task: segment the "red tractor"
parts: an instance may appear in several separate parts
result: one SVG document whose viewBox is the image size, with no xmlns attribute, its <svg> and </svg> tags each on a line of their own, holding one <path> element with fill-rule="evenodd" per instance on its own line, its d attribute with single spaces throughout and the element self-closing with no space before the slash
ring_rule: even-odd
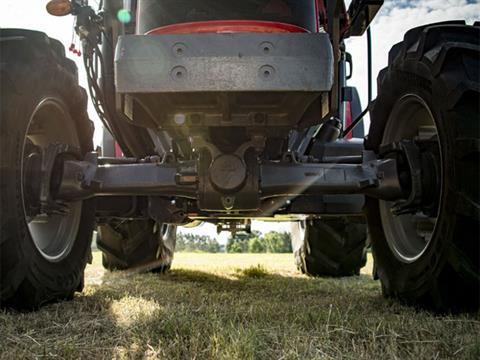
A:
<svg viewBox="0 0 480 360">
<path fill-rule="evenodd" d="M 109 269 L 137 269 L 162 272 L 170 268 L 174 252 L 176 227 L 208 222 L 217 225 L 219 230 L 249 231 L 251 219 L 291 222 L 296 265 L 304 273 L 315 276 L 345 276 L 358 274 L 364 263 L 368 236 L 375 262 L 374 277 L 381 280 L 384 296 L 438 311 L 475 310 L 479 308 L 479 157 L 480 25 L 456 21 L 433 24 L 412 29 L 390 50 L 388 66 L 378 74 L 378 97 L 372 102 L 371 63 L 369 54 L 369 105 L 361 111 L 356 90 L 346 85 L 353 65 L 343 40 L 367 33 L 367 45 L 371 48 L 369 25 L 384 1 L 376 0 L 354 0 L 347 11 L 343 1 L 331 0 L 104 0 L 97 12 L 84 0 L 51 0 L 46 7 L 52 15 L 76 15 L 76 31 L 81 41 L 90 94 L 100 119 L 120 147 L 124 157 L 100 156 L 92 148 L 93 126 L 87 115 L 87 92 L 78 85 L 77 67 L 66 56 L 62 44 L 40 32 L 1 28 L 0 217 L 1 304 L 21 308 L 35 308 L 51 300 L 70 298 L 83 288 L 84 269 L 90 258 L 90 243 L 95 226 L 99 232 L 98 246 L 103 252 L 103 265 Z M 362 120 L 368 111 L 372 123 L 364 138 Z"/>
</svg>

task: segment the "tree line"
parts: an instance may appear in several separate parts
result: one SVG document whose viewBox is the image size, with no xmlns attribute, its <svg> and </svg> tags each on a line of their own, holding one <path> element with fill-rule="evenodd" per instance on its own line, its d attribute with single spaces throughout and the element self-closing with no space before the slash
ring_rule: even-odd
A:
<svg viewBox="0 0 480 360">
<path fill-rule="evenodd" d="M 251 234 L 243 233 L 238 233 L 229 236 L 226 246 L 219 243 L 216 239 L 209 236 L 200 235 L 196 235 L 188 233 L 177 233 L 176 251 L 191 252 L 201 252 L 216 253 L 220 252 L 235 253 L 288 253 L 292 252 L 290 234 L 286 232 L 279 232 L 273 231 L 263 234 L 254 230 Z"/>
</svg>

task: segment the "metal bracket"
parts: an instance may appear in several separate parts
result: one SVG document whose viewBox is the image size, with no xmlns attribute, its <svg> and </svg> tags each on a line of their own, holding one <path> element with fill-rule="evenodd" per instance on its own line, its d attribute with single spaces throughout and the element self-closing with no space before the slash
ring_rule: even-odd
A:
<svg viewBox="0 0 480 360">
<path fill-rule="evenodd" d="M 186 214 L 186 209 L 179 207 L 175 200 L 170 200 L 160 197 L 149 197 L 148 202 L 148 214 L 151 218 L 160 223 L 169 224 L 185 224 L 189 222 L 188 218 Z"/>
<path fill-rule="evenodd" d="M 66 144 L 60 144 L 50 144 L 46 149 L 42 149 L 41 179 L 40 196 L 40 212 L 49 215 L 55 214 L 64 215 L 69 214 L 69 208 L 68 204 L 59 200 L 54 200 L 51 193 L 52 185 L 52 181 L 56 174 L 54 174 L 57 157 L 62 154 L 68 154 L 76 159 L 80 159 L 80 151 L 79 149 Z"/>
<path fill-rule="evenodd" d="M 251 234 L 251 220 L 249 219 L 247 220 L 235 220 L 227 221 L 220 223 L 217 224 L 217 234 L 221 234 L 220 233 L 225 231 L 227 232 L 231 232 L 232 236 L 236 236 L 234 235 L 239 232 L 244 232 L 248 234 Z"/>
<path fill-rule="evenodd" d="M 406 200 L 397 201 L 391 209 L 392 213 L 398 216 L 404 214 L 413 213 L 418 210 L 422 202 L 422 173 L 421 168 L 422 168 L 420 152 L 419 149 L 413 140 L 403 140 L 403 141 L 382 146 L 380 150 L 380 153 L 383 157 L 389 153 L 398 153 L 404 155 L 408 165 L 409 169 L 411 185 L 410 194 Z"/>
<path fill-rule="evenodd" d="M 264 149 L 266 140 L 265 136 L 258 134 L 252 134 L 251 140 L 241 145 L 235 152 L 226 154 L 221 152 L 215 145 L 207 141 L 202 137 L 198 135 L 190 137 L 191 144 L 196 150 L 205 149 L 210 153 L 211 160 L 208 165 L 200 159 L 199 174 L 199 207 L 207 209 L 214 208 L 218 210 L 231 211 L 237 209 L 246 209 L 251 210 L 259 207 L 258 191 L 258 180 L 255 179 L 255 175 L 258 161 L 258 155 Z M 247 151 L 254 148 L 256 154 L 251 157 L 248 156 Z"/>
<path fill-rule="evenodd" d="M 249 148 L 254 148 L 257 153 L 260 153 L 265 147 L 266 141 L 266 137 L 263 135 L 252 135 L 252 139 L 242 145 L 233 153 L 243 160 L 246 152 Z M 202 136 L 195 135 L 190 137 L 190 142 L 192 147 L 197 151 L 200 149 L 204 148 L 208 150 L 213 160 L 222 155 L 223 153 L 213 144 L 205 140 Z"/>
</svg>

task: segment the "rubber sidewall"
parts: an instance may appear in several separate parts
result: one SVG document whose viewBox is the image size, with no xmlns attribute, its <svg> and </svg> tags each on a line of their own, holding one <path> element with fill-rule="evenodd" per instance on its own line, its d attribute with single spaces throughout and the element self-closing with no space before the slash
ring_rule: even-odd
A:
<svg viewBox="0 0 480 360">
<path fill-rule="evenodd" d="M 95 209 L 94 201 L 87 201 L 83 203 L 78 233 L 69 254 L 58 262 L 50 262 L 39 252 L 30 235 L 24 214 L 22 194 L 22 160 L 24 143 L 29 121 L 37 105 L 46 99 L 53 99 L 64 108 L 74 122 L 83 153 L 92 150 L 92 128 L 86 112 L 86 92 L 78 86 L 75 73 L 65 67 L 65 62 L 60 61 L 57 53 L 50 50 L 39 50 L 36 43 L 32 43 L 26 38 L 13 45 L 24 49 L 19 51 L 19 58 L 7 58 L 1 69 L 2 84 L 1 105 L 1 173 L 0 200 L 1 222 L 0 250 L 1 266 L 1 302 L 11 306 L 21 308 L 35 308 L 51 300 L 71 297 L 75 291 L 81 289 L 83 282 L 83 273 L 90 249 L 90 243 L 93 230 Z"/>
</svg>

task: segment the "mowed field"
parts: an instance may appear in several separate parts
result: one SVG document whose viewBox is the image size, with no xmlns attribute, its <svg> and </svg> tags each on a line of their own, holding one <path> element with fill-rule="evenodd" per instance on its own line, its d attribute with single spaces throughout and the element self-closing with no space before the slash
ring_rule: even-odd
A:
<svg viewBox="0 0 480 360">
<path fill-rule="evenodd" d="M 480 359 L 480 315 L 437 316 L 410 308 L 382 298 L 379 283 L 371 278 L 371 258 L 361 276 L 338 279 L 312 279 L 298 273 L 293 265 L 292 254 L 201 254 L 177 253 L 172 271 L 168 275 L 115 273 L 105 272 L 101 265 L 101 253 L 95 252 L 93 264 L 87 267 L 85 291 L 76 296 L 73 301 L 51 304 L 34 313 L 0 312 L 0 358 L 98 359 L 103 358 L 215 359 Z"/>
</svg>

